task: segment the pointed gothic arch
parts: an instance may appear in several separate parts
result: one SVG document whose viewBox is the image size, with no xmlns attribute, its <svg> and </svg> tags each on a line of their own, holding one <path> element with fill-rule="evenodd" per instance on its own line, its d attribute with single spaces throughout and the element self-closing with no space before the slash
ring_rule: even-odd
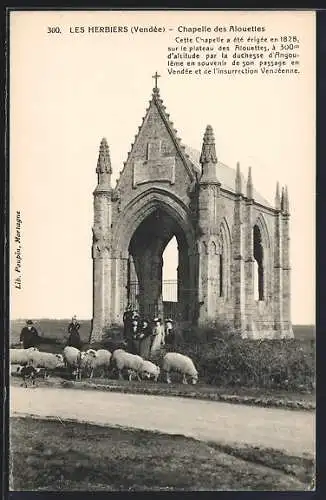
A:
<svg viewBox="0 0 326 500">
<path fill-rule="evenodd" d="M 112 251 L 116 258 L 116 267 L 111 278 L 116 284 L 115 289 L 116 315 L 121 316 L 132 295 L 130 282 L 128 262 L 133 261 L 135 288 L 137 292 L 137 306 L 143 315 L 162 315 L 164 307 L 163 301 L 162 288 L 163 253 L 170 240 L 175 237 L 178 244 L 178 277 L 177 281 L 178 309 L 178 317 L 185 320 L 191 317 L 193 305 L 196 300 L 193 296 L 195 287 L 195 234 L 188 208 L 178 198 L 162 188 L 150 188 L 134 198 L 123 209 L 116 220 L 113 228 Z"/>
<path fill-rule="evenodd" d="M 272 277 L 271 268 L 271 240 L 265 219 L 262 213 L 259 213 L 253 225 L 253 246 L 255 263 L 254 264 L 255 271 L 254 288 L 254 297 L 259 301 L 269 301 L 271 290 L 271 275 Z"/>
<path fill-rule="evenodd" d="M 231 257 L 232 253 L 231 244 L 231 235 L 228 223 L 224 217 L 220 225 L 219 238 L 220 247 L 219 256 L 219 296 L 226 299 L 230 297 L 231 293 Z"/>
</svg>

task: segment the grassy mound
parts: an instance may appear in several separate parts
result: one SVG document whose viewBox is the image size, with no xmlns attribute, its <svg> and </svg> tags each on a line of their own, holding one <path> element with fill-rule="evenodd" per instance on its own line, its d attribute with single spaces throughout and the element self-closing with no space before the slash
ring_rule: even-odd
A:
<svg viewBox="0 0 326 500">
<path fill-rule="evenodd" d="M 183 490 L 306 490 L 311 488 L 313 469 L 312 459 L 288 457 L 279 452 L 262 451 L 256 450 L 252 453 L 238 451 L 238 456 L 233 456 L 218 446 L 177 435 L 173 436 L 146 431 L 104 427 L 68 421 L 25 418 L 11 418 L 11 490 L 35 490 L 60 491 L 64 490 L 113 491 L 160 490 L 164 491 Z"/>
</svg>

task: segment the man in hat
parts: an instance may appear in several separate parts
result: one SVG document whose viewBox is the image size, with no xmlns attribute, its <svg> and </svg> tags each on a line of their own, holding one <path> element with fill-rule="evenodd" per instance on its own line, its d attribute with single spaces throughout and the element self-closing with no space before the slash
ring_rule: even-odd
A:
<svg viewBox="0 0 326 500">
<path fill-rule="evenodd" d="M 40 340 L 41 340 L 36 329 L 33 325 L 33 321 L 32 320 L 28 320 L 26 321 L 26 325 L 22 330 L 20 336 L 20 342 L 21 346 L 25 349 L 32 347 L 36 347 L 40 344 Z"/>
<path fill-rule="evenodd" d="M 72 319 L 71 323 L 68 326 L 68 331 L 69 335 L 68 340 L 66 345 L 74 347 L 78 349 L 81 349 L 82 344 L 79 332 L 80 325 L 77 321 L 76 314 Z"/>
</svg>

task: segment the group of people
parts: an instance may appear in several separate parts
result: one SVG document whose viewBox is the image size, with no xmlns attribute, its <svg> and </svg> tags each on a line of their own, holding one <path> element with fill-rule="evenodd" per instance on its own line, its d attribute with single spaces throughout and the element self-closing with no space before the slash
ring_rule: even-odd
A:
<svg viewBox="0 0 326 500">
<path fill-rule="evenodd" d="M 127 349 L 130 353 L 137 354 L 146 359 L 155 354 L 165 344 L 170 345 L 174 345 L 174 339 L 173 322 L 171 318 L 166 319 L 165 324 L 165 328 L 161 318 L 157 317 L 153 318 L 152 322 L 145 318 L 141 318 L 138 311 L 132 309 L 132 305 L 128 305 L 127 309 L 123 315 L 124 331 L 124 337 L 127 344 Z"/>
<path fill-rule="evenodd" d="M 134 310 L 129 304 L 123 316 L 124 332 L 124 338 L 127 344 L 127 349 L 130 353 L 137 354 L 146 359 L 157 352 L 164 345 L 174 346 L 175 336 L 173 326 L 173 321 L 170 317 L 163 323 L 160 317 L 155 317 L 150 323 L 146 318 L 141 318 L 138 312 Z M 38 347 L 42 340 L 35 327 L 32 320 L 26 320 L 26 326 L 21 330 L 20 340 L 21 346 L 25 349 L 32 347 Z M 75 315 L 72 319 L 68 326 L 68 338 L 65 345 L 81 349 L 82 343 L 79 331 L 80 325 Z"/>
<path fill-rule="evenodd" d="M 25 349 L 33 347 L 38 347 L 42 342 L 42 337 L 40 337 L 36 328 L 34 325 L 33 321 L 29 319 L 26 322 L 26 326 L 21 330 L 20 339 L 20 345 Z M 72 346 L 81 349 L 82 343 L 79 332 L 80 326 L 75 315 L 72 319 L 68 326 L 68 338 L 66 344 L 68 346 Z"/>
</svg>

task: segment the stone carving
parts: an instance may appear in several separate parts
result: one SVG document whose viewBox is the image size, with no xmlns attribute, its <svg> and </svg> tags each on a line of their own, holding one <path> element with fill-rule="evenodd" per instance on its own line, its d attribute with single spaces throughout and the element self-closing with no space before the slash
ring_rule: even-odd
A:
<svg viewBox="0 0 326 500">
<path fill-rule="evenodd" d="M 101 142 L 100 147 L 98 161 L 96 171 L 99 174 L 103 174 L 105 173 L 112 174 L 112 170 L 110 157 L 109 148 L 106 138 L 103 138 Z"/>
<path fill-rule="evenodd" d="M 134 187 L 140 184 L 151 182 L 168 182 L 173 185 L 175 181 L 175 156 L 163 156 L 162 149 L 162 141 L 156 137 L 155 137 L 147 143 L 147 157 L 145 161 L 140 159 L 134 161 L 133 168 L 133 183 Z"/>
<path fill-rule="evenodd" d="M 111 198 L 113 202 L 117 202 L 117 211 L 120 212 L 121 210 L 121 193 L 119 188 L 116 188 L 112 194 L 112 198 Z"/>
<path fill-rule="evenodd" d="M 98 256 L 111 249 L 110 240 L 109 234 L 103 230 L 102 226 L 97 224 L 92 227 L 93 236 L 93 248 L 94 256 Z"/>
<path fill-rule="evenodd" d="M 150 182 L 167 182 L 174 185 L 175 179 L 175 157 L 166 157 L 161 160 L 150 161 L 134 160 L 133 182 L 134 186 Z"/>
<path fill-rule="evenodd" d="M 201 164 L 202 163 L 217 163 L 217 159 L 215 147 L 215 140 L 213 131 L 212 126 L 208 125 L 205 132 L 203 142 L 202 151 L 200 159 Z"/>
<path fill-rule="evenodd" d="M 212 255 L 217 255 L 219 252 L 219 248 L 218 244 L 214 241 L 212 241 L 211 244 L 211 250 L 210 248 Z"/>
</svg>

